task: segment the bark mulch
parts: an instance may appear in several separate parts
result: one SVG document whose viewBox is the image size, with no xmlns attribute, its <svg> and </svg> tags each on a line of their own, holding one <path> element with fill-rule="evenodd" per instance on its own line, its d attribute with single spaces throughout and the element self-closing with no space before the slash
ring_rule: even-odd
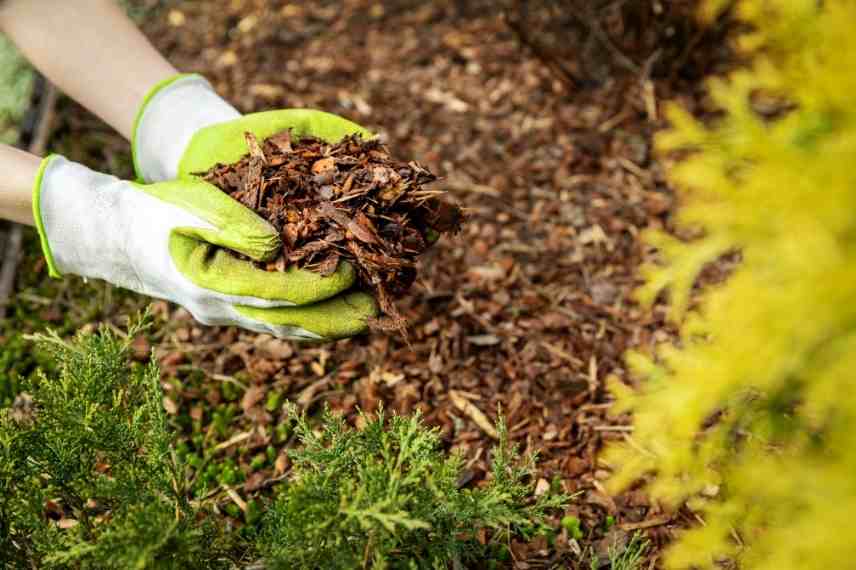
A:
<svg viewBox="0 0 856 570">
<path fill-rule="evenodd" d="M 369 319 L 374 330 L 396 330 L 406 336 L 406 323 L 393 301 L 408 291 L 417 277 L 416 261 L 441 235 L 460 233 L 463 214 L 458 206 L 441 199 L 443 191 L 424 188 L 437 178 L 416 162 L 394 161 L 386 147 L 378 138 L 364 140 L 357 134 L 331 144 L 309 136 L 294 140 L 290 129 L 259 142 L 252 133 L 245 133 L 249 153 L 234 164 L 218 164 L 200 175 L 271 223 L 281 236 L 283 247 L 278 257 L 264 264 L 264 269 L 283 272 L 293 266 L 330 276 L 344 260 L 354 267 L 359 278 L 357 286 L 372 291 L 384 317 Z"/>
</svg>

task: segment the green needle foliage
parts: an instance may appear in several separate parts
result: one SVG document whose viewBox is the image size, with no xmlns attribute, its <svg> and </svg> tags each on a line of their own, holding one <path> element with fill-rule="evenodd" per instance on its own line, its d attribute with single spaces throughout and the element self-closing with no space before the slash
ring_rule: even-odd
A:
<svg viewBox="0 0 856 570">
<path fill-rule="evenodd" d="M 341 418 L 326 411 L 322 419 L 325 428 L 320 434 L 292 407 L 296 433 L 303 449 L 293 452 L 293 479 L 267 513 L 262 544 L 271 568 L 444 568 L 500 556 L 512 534 L 527 536 L 546 531 L 543 521 L 548 511 L 563 506 L 566 496 L 546 494 L 528 503 L 534 489 L 529 481 L 534 457 L 521 461 L 514 448 L 509 445 L 504 424 L 499 422 L 500 443 L 493 451 L 492 476 L 484 487 L 460 490 L 458 483 L 464 462 L 460 456 L 443 457 L 437 432 L 426 428 L 418 416 L 386 418 L 382 411 L 374 418 L 364 417 L 365 427 L 360 430 L 349 429 Z M 477 537 L 484 530 L 489 538 L 483 545 Z"/>
<path fill-rule="evenodd" d="M 608 458 L 618 469 L 612 487 L 617 489 L 648 472 L 656 475 L 648 490 L 673 504 L 692 497 L 706 524 L 687 533 L 669 553 L 668 567 L 712 568 L 721 556 L 736 556 L 746 570 L 851 568 L 856 552 L 851 525 L 856 499 L 856 401 L 851 394 L 856 352 L 856 170 L 852 165 L 856 152 L 856 33 L 856 3 L 848 0 L 743 0 L 735 8 L 752 32 L 739 38 L 742 48 L 753 53 L 753 66 L 709 83 L 710 95 L 723 114 L 708 125 L 673 107 L 670 112 L 673 128 L 658 140 L 661 150 L 683 150 L 687 156 L 670 173 L 683 198 L 678 223 L 704 237 L 687 242 L 657 233 L 648 239 L 662 251 L 663 265 L 649 267 L 642 298 L 649 302 L 668 287 L 676 318 L 684 314 L 699 270 L 725 252 L 739 250 L 743 259 L 725 284 L 706 291 L 699 306 L 684 320 L 681 345 L 663 346 L 653 358 L 633 354 L 629 360 L 638 377 L 646 379 L 637 394 L 615 383 L 621 410 L 634 410 L 636 448 L 616 448 Z M 696 493 L 718 489 L 720 500 L 702 503 Z M 714 13 L 721 1 L 708 4 L 706 13 Z"/>
<path fill-rule="evenodd" d="M 418 417 L 365 418 L 364 430 L 349 429 L 342 418 L 325 412 L 320 426 L 311 427 L 307 418 L 291 408 L 301 449 L 291 452 L 294 465 L 290 482 L 283 483 L 270 509 L 265 514 L 263 500 L 249 500 L 243 528 L 219 515 L 212 502 L 193 501 L 188 474 L 193 464 L 175 448 L 162 405 L 160 374 L 155 365 L 130 364 L 130 341 L 144 329 L 142 318 L 122 338 L 104 328 L 96 334 L 80 334 L 70 343 L 53 333 L 35 338 L 55 359 L 54 373 L 40 373 L 25 381 L 14 405 L 0 410 L 0 568 L 147 569 L 191 569 L 238 568 L 249 563 L 256 568 L 325 568 L 388 567 L 442 568 L 503 556 L 511 537 L 527 537 L 547 530 L 544 520 L 548 510 L 564 505 L 565 496 L 545 494 L 534 500 L 530 477 L 534 456 L 522 461 L 508 442 L 504 424 L 498 426 L 503 439 L 494 452 L 492 477 L 479 489 L 462 489 L 458 486 L 463 460 L 443 453 L 437 432 L 426 428 Z"/>
<path fill-rule="evenodd" d="M 105 330 L 96 335 L 79 335 L 71 344 L 52 334 L 37 337 L 41 344 L 52 352 L 60 367 L 55 378 L 39 374 L 26 387 L 33 400 L 4 411 L 0 420 L 0 559 L 7 567 L 88 568 L 176 568 L 216 566 L 209 550 L 201 550 L 208 526 L 198 524 L 181 491 L 180 467 L 172 460 L 170 435 L 166 429 L 158 371 L 155 365 L 128 367 L 128 342 Z M 141 331 L 142 324 L 131 325 L 128 339 Z"/>
<path fill-rule="evenodd" d="M 639 570 L 645 561 L 644 557 L 649 546 L 649 543 L 640 532 L 636 532 L 632 536 L 627 545 L 623 548 L 619 549 L 612 547 L 608 549 L 609 566 L 610 570 Z"/>
</svg>

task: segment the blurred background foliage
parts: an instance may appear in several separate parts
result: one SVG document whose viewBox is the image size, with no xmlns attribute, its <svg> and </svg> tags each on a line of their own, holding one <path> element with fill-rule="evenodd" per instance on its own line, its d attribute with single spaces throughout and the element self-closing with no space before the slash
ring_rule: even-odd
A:
<svg viewBox="0 0 856 570">
<path fill-rule="evenodd" d="M 23 59 L 14 46 L 4 36 L 0 35 L 0 91 L 0 143 L 13 144 L 17 143 L 19 136 L 20 124 L 30 104 L 35 76 L 34 72 L 27 62 Z"/>
<path fill-rule="evenodd" d="M 710 97 L 721 113 L 716 119 L 700 120 L 675 104 L 669 111 L 671 127 L 656 140 L 682 204 L 676 218 L 684 239 L 665 232 L 650 233 L 646 240 L 660 251 L 661 262 L 643 268 L 647 284 L 638 292 L 642 302 L 652 303 L 667 290 L 674 319 L 682 323 L 682 342 L 663 345 L 654 355 L 632 354 L 627 360 L 642 384 L 637 392 L 615 381 L 620 411 L 633 411 L 633 442 L 613 448 L 607 459 L 617 470 L 611 488 L 620 490 L 639 478 L 649 478 L 648 490 L 655 498 L 677 505 L 686 500 L 705 523 L 687 532 L 669 551 L 668 568 L 712 568 L 733 557 L 747 570 L 777 570 L 852 567 L 856 551 L 850 523 L 856 500 L 856 401 L 849 397 L 856 358 L 856 173 L 849 163 L 856 154 L 856 108 L 853 104 L 856 4 L 842 0 L 744 0 L 736 5 L 734 14 L 748 24 L 737 45 L 753 64 L 708 82 Z M 697 279 L 708 263 L 735 253 L 742 259 L 725 284 L 709 288 L 695 304 Z M 723 2 L 711 2 L 704 14 L 716 13 Z"/>
</svg>

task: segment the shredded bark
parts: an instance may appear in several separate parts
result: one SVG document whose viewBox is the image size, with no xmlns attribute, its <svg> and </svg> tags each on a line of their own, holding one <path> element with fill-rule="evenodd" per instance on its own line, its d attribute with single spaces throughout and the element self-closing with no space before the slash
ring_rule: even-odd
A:
<svg viewBox="0 0 856 570">
<path fill-rule="evenodd" d="M 283 248 L 278 258 L 260 265 L 270 271 L 283 271 L 294 265 L 325 275 L 332 275 L 342 261 L 350 262 L 356 269 L 360 283 L 374 293 L 384 317 L 370 322 L 377 330 L 404 330 L 405 321 L 393 301 L 408 291 L 417 276 L 416 260 L 441 234 L 455 234 L 460 231 L 463 215 L 459 207 L 442 199 L 444 192 L 425 188 L 436 176 L 416 162 L 402 162 L 393 159 L 386 146 L 377 139 L 363 139 L 358 135 L 347 136 L 335 145 L 310 136 L 295 141 L 289 129 L 260 142 L 250 133 L 245 134 L 249 153 L 233 164 L 219 164 L 199 175 L 266 219 L 281 233 Z"/>
</svg>

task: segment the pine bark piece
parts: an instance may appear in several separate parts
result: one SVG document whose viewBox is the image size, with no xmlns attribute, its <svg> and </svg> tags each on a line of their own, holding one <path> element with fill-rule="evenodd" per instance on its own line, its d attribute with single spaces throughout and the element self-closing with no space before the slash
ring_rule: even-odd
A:
<svg viewBox="0 0 856 570">
<path fill-rule="evenodd" d="M 245 135 L 249 151 L 249 162 L 247 175 L 245 183 L 245 190 L 247 198 L 247 205 L 252 208 L 257 210 L 261 207 L 262 190 L 263 186 L 262 171 L 267 161 L 264 153 L 255 136 L 251 133 L 247 132 Z"/>
<path fill-rule="evenodd" d="M 457 234 L 464 217 L 458 206 L 444 199 L 445 192 L 424 188 L 437 178 L 417 162 L 404 162 L 393 159 L 385 145 L 374 139 L 365 140 L 354 134 L 334 144 L 311 137 L 296 138 L 288 129 L 260 142 L 250 133 L 245 133 L 249 153 L 233 164 L 217 164 L 206 172 L 196 174 L 255 211 L 282 233 L 283 249 L 278 259 L 258 265 L 269 271 L 282 271 L 295 266 L 326 275 L 333 274 L 342 260 L 355 266 L 361 287 L 372 291 L 384 316 L 371 321 L 371 326 L 381 330 L 395 329 L 404 332 L 406 322 L 395 306 L 394 299 L 405 294 L 416 279 L 416 260 L 435 240 L 437 234 Z"/>
</svg>

